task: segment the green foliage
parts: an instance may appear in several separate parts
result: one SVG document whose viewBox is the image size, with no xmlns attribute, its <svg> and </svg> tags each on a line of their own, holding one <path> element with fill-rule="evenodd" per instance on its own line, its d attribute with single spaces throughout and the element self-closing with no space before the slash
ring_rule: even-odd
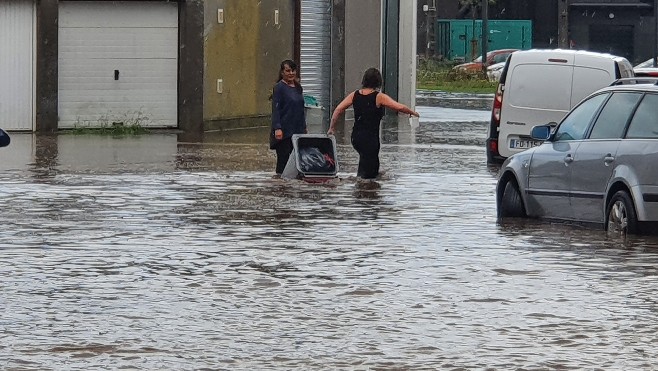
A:
<svg viewBox="0 0 658 371">
<path fill-rule="evenodd" d="M 456 64 L 453 62 L 444 62 L 432 60 L 422 60 L 418 62 L 417 73 L 417 88 L 425 90 L 434 90 L 452 92 L 475 93 L 495 93 L 497 87 L 497 83 L 488 81 L 484 75 L 480 74 L 468 74 L 458 73 L 451 69 Z"/>
<path fill-rule="evenodd" d="M 110 120 L 109 115 L 101 116 L 95 124 L 89 121 L 81 121 L 79 118 L 73 128 L 64 132 L 76 135 L 95 134 L 99 135 L 122 136 L 131 136 L 144 134 L 150 132 L 141 123 L 148 120 L 148 117 L 142 116 L 142 112 L 135 112 L 132 116 L 124 115 L 125 117 L 118 119 L 114 119 Z"/>
</svg>

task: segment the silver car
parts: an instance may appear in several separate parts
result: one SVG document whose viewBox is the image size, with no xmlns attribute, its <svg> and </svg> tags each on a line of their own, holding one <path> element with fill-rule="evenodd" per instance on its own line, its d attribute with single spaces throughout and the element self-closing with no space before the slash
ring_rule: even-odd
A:
<svg viewBox="0 0 658 371">
<path fill-rule="evenodd" d="M 545 141 L 541 145 L 509 157 L 501 167 L 496 193 L 498 217 L 532 217 L 573 221 L 600 225 L 609 231 L 615 231 L 625 234 L 643 233 L 646 225 L 658 221 L 658 85 L 658 79 L 622 79 L 592 94 L 571 110 L 559 124 L 537 126 L 532 129 L 532 138 Z"/>
</svg>

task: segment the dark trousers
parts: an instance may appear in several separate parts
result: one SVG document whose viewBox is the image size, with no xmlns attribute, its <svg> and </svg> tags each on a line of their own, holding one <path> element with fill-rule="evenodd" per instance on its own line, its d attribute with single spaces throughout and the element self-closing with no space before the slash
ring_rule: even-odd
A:
<svg viewBox="0 0 658 371">
<path fill-rule="evenodd" d="M 277 174 L 282 174 L 283 171 L 288 161 L 293 148 L 292 138 L 288 137 L 290 138 L 285 138 L 278 142 L 275 149 L 277 154 L 276 171 Z"/>
<path fill-rule="evenodd" d="M 379 134 L 366 131 L 361 131 L 359 132 L 353 132 L 351 140 L 354 148 L 359 154 L 359 161 L 358 165 L 357 176 L 366 179 L 375 179 L 379 173 L 380 162 L 379 159 L 380 144 L 379 139 Z"/>
</svg>

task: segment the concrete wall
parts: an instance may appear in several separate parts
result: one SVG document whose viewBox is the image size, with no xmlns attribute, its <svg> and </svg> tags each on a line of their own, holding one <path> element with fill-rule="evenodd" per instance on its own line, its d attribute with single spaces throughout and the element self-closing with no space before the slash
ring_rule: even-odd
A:
<svg viewBox="0 0 658 371">
<path fill-rule="evenodd" d="M 35 101 L 36 121 L 35 131 L 39 132 L 53 132 L 57 130 L 58 84 L 58 17 L 59 5 L 57 0 L 42 0 L 37 4 L 36 63 L 36 97 Z"/>
<path fill-rule="evenodd" d="M 361 83 L 364 71 L 368 68 L 373 67 L 381 69 L 382 58 L 381 54 L 382 26 L 381 22 L 382 16 L 382 0 L 360 0 L 346 2 L 345 39 L 345 95 L 361 87 Z"/>
<path fill-rule="evenodd" d="M 207 0 L 205 4 L 204 31 L 204 107 L 203 114 L 207 129 L 225 128 L 236 125 L 241 126 L 253 124 L 248 118 L 262 118 L 264 123 L 271 113 L 271 103 L 268 98 L 277 77 L 281 60 L 292 58 L 294 49 L 294 4 L 292 0 Z M 224 23 L 218 23 L 218 9 L 223 9 Z M 275 10 L 279 10 L 279 23 L 275 25 Z M 221 94 L 218 90 L 218 82 L 221 78 L 220 88 Z"/>
<path fill-rule="evenodd" d="M 417 0 L 404 0 L 404 6 L 400 6 L 399 37 L 399 64 L 398 69 L 399 73 L 398 82 L 398 101 L 413 109 L 415 107 L 417 51 L 416 47 L 417 33 L 417 17 L 416 6 Z"/>
</svg>

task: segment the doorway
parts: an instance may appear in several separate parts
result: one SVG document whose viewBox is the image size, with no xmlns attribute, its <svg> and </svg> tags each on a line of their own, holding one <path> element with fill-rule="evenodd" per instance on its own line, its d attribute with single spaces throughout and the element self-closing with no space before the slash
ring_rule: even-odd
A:
<svg viewBox="0 0 658 371">
<path fill-rule="evenodd" d="M 608 53 L 623 57 L 629 60 L 633 60 L 634 52 L 633 43 L 634 45 L 634 27 L 631 25 L 609 25 L 593 24 L 589 26 L 589 49 L 593 51 Z"/>
</svg>

